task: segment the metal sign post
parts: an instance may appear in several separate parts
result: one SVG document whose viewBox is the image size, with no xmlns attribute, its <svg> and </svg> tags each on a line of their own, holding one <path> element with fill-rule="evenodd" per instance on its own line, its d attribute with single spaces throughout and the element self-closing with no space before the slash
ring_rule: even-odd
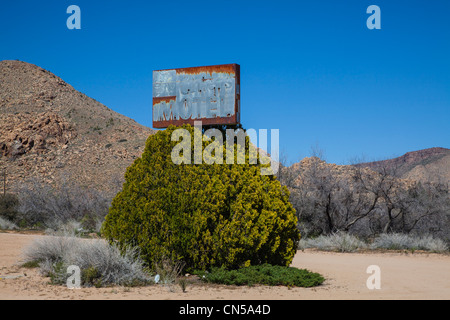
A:
<svg viewBox="0 0 450 320">
<path fill-rule="evenodd" d="M 3 195 L 5 198 L 6 194 L 6 167 L 4 167 L 3 170 Z"/>
</svg>

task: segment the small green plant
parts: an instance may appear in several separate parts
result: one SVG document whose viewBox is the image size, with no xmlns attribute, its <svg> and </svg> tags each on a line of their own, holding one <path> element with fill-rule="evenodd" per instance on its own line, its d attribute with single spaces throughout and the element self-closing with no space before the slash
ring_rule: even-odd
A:
<svg viewBox="0 0 450 320">
<path fill-rule="evenodd" d="M 86 268 L 82 270 L 81 274 L 81 278 L 82 284 L 88 286 L 92 286 L 92 285 L 98 288 L 102 286 L 102 275 L 99 270 L 95 267 L 91 266 Z"/>
<path fill-rule="evenodd" d="M 187 279 L 183 278 L 182 278 L 178 280 L 178 283 L 181 288 L 183 293 L 187 292 L 186 291 L 186 290 L 188 283 Z"/>
<path fill-rule="evenodd" d="M 67 279 L 67 275 L 65 272 L 67 268 L 62 260 L 59 260 L 53 264 L 52 268 L 47 274 L 50 278 L 50 283 L 52 284 L 59 285 L 64 284 Z"/>
<path fill-rule="evenodd" d="M 211 272 L 197 272 L 203 281 L 210 283 L 233 285 L 246 285 L 250 286 L 260 284 L 273 286 L 280 285 L 291 287 L 295 286 L 300 287 L 311 287 L 321 285 L 325 279 L 320 274 L 311 272 L 305 269 L 267 264 L 261 264 L 263 265 L 252 266 L 231 270 L 227 270 L 224 268 L 212 268 Z"/>
<path fill-rule="evenodd" d="M 111 118 L 107 121 L 106 126 L 107 127 L 115 125 L 114 124 L 114 120 L 115 119 Z"/>
<path fill-rule="evenodd" d="M 32 260 L 27 262 L 26 262 L 21 265 L 21 267 L 26 268 L 32 269 L 33 268 L 39 268 L 40 264 L 40 261 L 38 260 Z"/>
</svg>

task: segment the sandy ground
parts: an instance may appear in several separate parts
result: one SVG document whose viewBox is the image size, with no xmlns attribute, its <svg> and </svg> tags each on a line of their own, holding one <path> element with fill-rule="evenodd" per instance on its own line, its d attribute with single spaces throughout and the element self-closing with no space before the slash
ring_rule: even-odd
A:
<svg viewBox="0 0 450 320">
<path fill-rule="evenodd" d="M 323 285 L 313 288 L 295 288 L 258 286 L 250 287 L 235 287 L 198 284 L 190 285 L 184 294 L 177 285 L 170 288 L 158 285 L 130 288 L 122 287 L 69 289 L 64 286 L 51 285 L 48 278 L 40 276 L 37 269 L 28 269 L 19 267 L 22 249 L 40 235 L 0 233 L 0 300 L 17 299 L 115 299 L 192 299 L 199 300 L 222 299 L 232 300 L 241 299 L 271 300 L 282 299 L 443 299 L 450 300 L 450 255 L 419 253 L 336 253 L 312 251 L 298 251 L 293 261 L 292 266 L 320 273 L 327 279 Z M 371 275 L 365 272 L 370 265 L 380 266 L 381 276 L 381 289 L 368 290 L 366 282 Z"/>
</svg>

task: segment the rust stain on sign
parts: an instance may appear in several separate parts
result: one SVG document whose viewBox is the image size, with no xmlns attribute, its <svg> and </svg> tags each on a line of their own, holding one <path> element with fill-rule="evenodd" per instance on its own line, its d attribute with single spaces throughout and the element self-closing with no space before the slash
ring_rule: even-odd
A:
<svg viewBox="0 0 450 320">
<path fill-rule="evenodd" d="M 222 73 L 235 74 L 236 72 L 236 67 L 235 69 L 236 64 L 226 64 L 224 65 L 206 66 L 187 68 L 183 68 L 175 69 L 177 74 L 193 74 L 210 73 L 208 74 L 217 73 Z"/>
<path fill-rule="evenodd" d="M 192 124 L 196 121 L 202 121 L 204 125 L 240 124 L 240 66 L 236 64 L 220 65 L 161 70 L 153 71 L 153 128 L 164 128 L 170 125 Z"/>
</svg>

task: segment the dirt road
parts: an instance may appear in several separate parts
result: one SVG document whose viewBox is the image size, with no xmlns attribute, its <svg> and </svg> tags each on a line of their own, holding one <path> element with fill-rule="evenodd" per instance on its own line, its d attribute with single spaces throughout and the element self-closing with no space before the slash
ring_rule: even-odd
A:
<svg viewBox="0 0 450 320">
<path fill-rule="evenodd" d="M 145 287 L 129 288 L 125 287 L 69 289 L 63 286 L 49 285 L 49 279 L 39 275 L 38 270 L 22 268 L 18 266 L 23 248 L 41 235 L 7 233 L 0 233 L 0 300 L 11 299 L 264 299 L 429 299 L 450 299 L 450 255 L 415 253 L 336 253 L 312 251 L 298 251 L 291 265 L 320 273 L 327 279 L 323 285 L 315 288 L 295 288 L 258 286 L 250 287 L 232 287 L 213 285 L 190 285 L 184 294 L 178 286 L 166 287 L 157 285 Z M 366 283 L 371 274 L 365 273 L 370 265 L 379 266 L 381 289 L 368 289 Z"/>
</svg>

